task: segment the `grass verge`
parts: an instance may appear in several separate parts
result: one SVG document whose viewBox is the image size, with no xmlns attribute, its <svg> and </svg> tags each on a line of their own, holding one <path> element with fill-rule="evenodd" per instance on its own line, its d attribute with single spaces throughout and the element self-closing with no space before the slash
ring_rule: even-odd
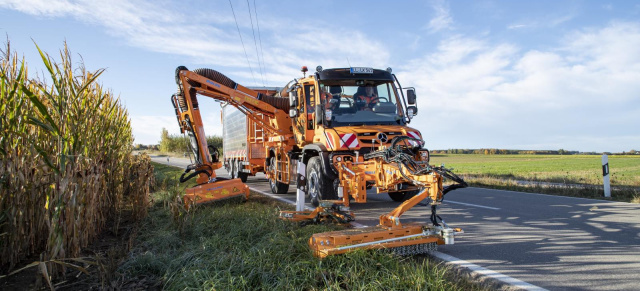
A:
<svg viewBox="0 0 640 291">
<path fill-rule="evenodd" d="M 341 229 L 335 225 L 313 225 L 302 227 L 297 224 L 278 219 L 278 209 L 291 207 L 263 196 L 252 193 L 250 200 L 244 203 L 230 202 L 198 207 L 190 212 L 172 212 L 172 206 L 183 189 L 174 185 L 175 178 L 181 173 L 179 169 L 155 164 L 158 189 L 154 194 L 155 203 L 149 213 L 149 217 L 143 224 L 128 260 L 120 265 L 119 271 L 131 283 L 133 278 L 143 278 L 147 281 L 168 290 L 200 289 L 243 290 L 267 289 L 288 290 L 346 289 L 352 290 L 478 290 L 482 287 L 461 279 L 456 281 L 446 267 L 423 257 L 403 257 L 372 251 L 360 251 L 319 260 L 313 257 L 307 245 L 308 238 L 314 233 Z"/>
</svg>

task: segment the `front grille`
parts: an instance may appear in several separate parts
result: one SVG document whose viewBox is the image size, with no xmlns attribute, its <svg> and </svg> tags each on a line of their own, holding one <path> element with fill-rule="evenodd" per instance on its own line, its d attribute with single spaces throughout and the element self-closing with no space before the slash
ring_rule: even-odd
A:
<svg viewBox="0 0 640 291">
<path fill-rule="evenodd" d="M 357 136 L 360 137 L 367 137 L 369 136 L 374 137 L 380 132 L 367 132 L 363 133 L 358 133 Z M 402 133 L 400 132 L 383 132 L 388 136 L 402 135 Z"/>
</svg>

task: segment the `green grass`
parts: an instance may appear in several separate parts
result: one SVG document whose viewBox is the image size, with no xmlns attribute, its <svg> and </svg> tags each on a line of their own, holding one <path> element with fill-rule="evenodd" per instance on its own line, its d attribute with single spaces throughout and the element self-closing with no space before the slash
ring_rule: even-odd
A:
<svg viewBox="0 0 640 291">
<path fill-rule="evenodd" d="M 481 175 L 505 178 L 512 178 L 525 180 L 567 183 L 602 184 L 601 156 L 585 155 L 491 155 L 460 154 L 456 155 L 435 155 L 431 157 L 432 164 L 444 163 L 449 167 L 455 168 L 456 172 L 471 175 Z M 640 156 L 609 156 L 610 173 L 612 185 L 631 186 L 640 187 Z"/>
<path fill-rule="evenodd" d="M 468 154 L 451 154 L 447 155 L 432 155 L 431 164 L 437 165 L 444 163 L 449 168 L 454 168 L 454 172 L 463 175 L 472 185 L 515 190 L 596 198 L 602 198 L 602 189 L 598 187 L 603 183 L 602 177 L 601 156 L 585 155 L 490 155 Z M 640 201 L 640 156 L 609 156 L 611 184 L 613 186 L 612 195 L 615 200 L 634 202 Z M 529 181 L 592 185 L 582 188 L 552 187 L 534 186 L 520 186 L 515 183 L 516 180 L 521 181 Z"/>
<path fill-rule="evenodd" d="M 169 208 L 177 194 L 166 192 L 182 191 L 182 187 L 172 187 L 171 182 L 182 170 L 165 166 L 154 164 L 157 174 L 157 181 L 166 181 L 157 186 L 158 191 L 154 193 L 155 203 L 141 228 L 129 259 L 121 264 L 119 272 L 127 278 L 150 278 L 161 283 L 165 290 L 199 289 L 240 290 L 326 290 L 479 290 L 478 286 L 466 281 L 450 281 L 454 276 L 447 268 L 424 257 L 405 258 L 373 251 L 361 251 L 331 257 L 321 260 L 313 257 L 307 243 L 310 236 L 314 233 L 336 230 L 342 228 L 334 225 L 315 225 L 303 226 L 278 219 L 278 209 L 290 207 L 266 197 L 252 194 L 250 200 L 244 203 L 220 203 L 208 206 L 200 206 L 177 219 Z"/>
</svg>

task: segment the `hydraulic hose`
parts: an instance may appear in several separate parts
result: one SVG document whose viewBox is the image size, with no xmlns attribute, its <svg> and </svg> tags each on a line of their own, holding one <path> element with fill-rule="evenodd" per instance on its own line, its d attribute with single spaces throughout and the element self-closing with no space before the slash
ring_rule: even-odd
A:
<svg viewBox="0 0 640 291">
<path fill-rule="evenodd" d="M 372 152 L 364 155 L 365 159 L 376 158 L 381 158 L 388 163 L 396 163 L 399 169 L 401 176 L 415 185 L 419 187 L 422 183 L 409 177 L 405 173 L 405 169 L 413 175 L 423 175 L 434 171 L 443 177 L 456 183 L 454 184 L 443 187 L 443 197 L 447 193 L 456 189 L 468 187 L 468 185 L 463 179 L 455 174 L 450 170 L 443 167 L 433 167 L 428 165 L 424 166 L 416 163 L 413 156 L 406 152 L 413 152 L 417 149 L 421 149 L 421 140 L 406 136 L 400 136 L 392 139 L 390 147 L 384 150 Z M 413 142 L 417 146 L 398 145 L 402 141 L 408 141 Z"/>
<path fill-rule="evenodd" d="M 210 172 L 204 169 L 198 170 L 191 174 L 189 174 L 186 178 L 185 175 L 187 174 L 197 166 L 193 165 L 189 165 L 185 170 L 181 176 L 180 179 L 180 183 L 183 183 L 202 173 L 203 173 L 210 177 L 211 176 Z"/>
<path fill-rule="evenodd" d="M 204 173 L 208 174 L 209 173 L 205 170 L 198 170 L 191 174 L 190 173 L 187 177 L 183 177 L 189 172 L 187 171 L 186 171 L 181 175 L 180 179 L 180 183 L 183 183 L 189 180 L 202 173 Z"/>
<path fill-rule="evenodd" d="M 222 85 L 236 90 L 239 84 L 229 78 L 225 75 L 215 70 L 207 68 L 201 68 L 193 70 L 193 72 L 208 79 L 212 80 Z M 278 97 L 270 96 L 259 93 L 256 98 L 277 108 L 288 112 L 290 108 L 289 103 L 289 99 L 285 97 Z M 178 84 L 179 91 L 179 95 L 183 96 L 182 91 L 183 90 L 179 80 L 179 72 L 183 70 L 189 70 L 183 66 L 179 66 L 176 70 L 176 81 Z M 189 84 L 193 86 L 197 86 L 197 83 L 195 81 L 189 80 Z M 180 100 L 179 98 L 180 106 L 183 107 L 184 97 Z M 186 103 L 185 106 L 186 109 Z"/>
</svg>

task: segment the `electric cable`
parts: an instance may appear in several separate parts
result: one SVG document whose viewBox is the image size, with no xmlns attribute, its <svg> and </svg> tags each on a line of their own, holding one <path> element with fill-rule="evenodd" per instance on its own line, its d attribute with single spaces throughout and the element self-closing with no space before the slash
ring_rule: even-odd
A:
<svg viewBox="0 0 640 291">
<path fill-rule="evenodd" d="M 257 11 L 257 7 L 255 1 L 255 0 L 254 1 L 254 11 L 256 20 L 256 24 L 258 31 L 258 35 L 260 46 L 260 51 L 262 62 L 263 70 L 264 70 L 266 74 L 266 71 L 264 57 L 263 48 L 261 40 L 261 36 L 259 24 Z"/>
<path fill-rule="evenodd" d="M 260 59 L 260 56 L 258 50 L 257 42 L 255 34 L 255 31 L 253 23 L 253 18 L 251 13 L 251 9 L 250 5 L 249 0 L 247 0 L 247 3 L 249 11 L 250 20 L 252 28 L 252 32 L 253 36 L 254 44 L 256 50 L 256 54 L 258 61 L 259 68 L 260 70 L 260 74 L 262 78 L 262 83 L 265 88 L 264 77 L 262 66 Z"/>
<path fill-rule="evenodd" d="M 254 81 L 254 84 L 257 84 L 251 65 L 249 61 L 248 55 L 246 51 L 246 49 L 244 45 L 240 30 L 238 25 L 236 16 L 232 5 L 231 0 L 229 0 L 229 1 L 234 19 L 240 38 L 243 48 L 245 56 L 247 60 L 250 70 L 252 77 Z"/>
</svg>

